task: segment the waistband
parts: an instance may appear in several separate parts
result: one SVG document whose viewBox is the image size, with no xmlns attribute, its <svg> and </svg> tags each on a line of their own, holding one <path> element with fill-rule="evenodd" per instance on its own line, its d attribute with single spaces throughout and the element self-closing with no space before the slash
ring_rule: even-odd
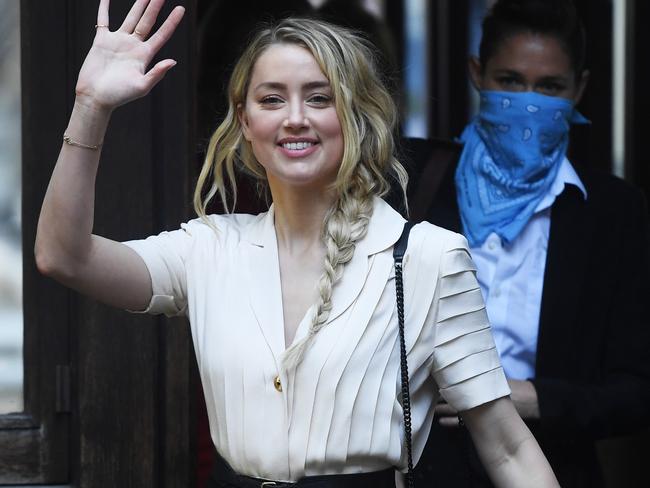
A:
<svg viewBox="0 0 650 488">
<path fill-rule="evenodd" d="M 208 488 L 333 488 L 395 488 L 395 470 L 391 468 L 385 470 L 363 473 L 309 476 L 301 478 L 296 482 L 285 482 L 256 478 L 238 474 L 231 467 L 219 454 L 215 452 L 215 464 L 208 484 Z"/>
</svg>

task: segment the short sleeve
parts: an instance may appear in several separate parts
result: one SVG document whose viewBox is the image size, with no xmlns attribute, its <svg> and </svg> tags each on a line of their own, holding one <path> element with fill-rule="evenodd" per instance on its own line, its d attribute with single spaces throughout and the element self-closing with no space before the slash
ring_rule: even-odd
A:
<svg viewBox="0 0 650 488">
<path fill-rule="evenodd" d="M 469 253 L 466 239 L 458 234 L 454 234 L 449 240 L 441 258 L 438 298 L 438 311 L 436 315 L 434 352 L 432 366 L 432 373 L 443 398 L 458 411 L 464 411 L 498 398 L 509 395 L 510 390 L 502 368 L 492 334 L 480 288 L 475 275 L 476 269 Z"/>
<path fill-rule="evenodd" d="M 123 243 L 139 254 L 144 261 L 149 271 L 152 283 L 152 296 L 149 306 L 144 310 L 131 312 L 157 314 L 163 313 L 168 317 L 180 315 L 185 315 L 187 306 L 186 258 L 193 241 L 191 223 L 181 225 L 181 229 L 163 233 L 140 240 L 134 240 Z"/>
</svg>

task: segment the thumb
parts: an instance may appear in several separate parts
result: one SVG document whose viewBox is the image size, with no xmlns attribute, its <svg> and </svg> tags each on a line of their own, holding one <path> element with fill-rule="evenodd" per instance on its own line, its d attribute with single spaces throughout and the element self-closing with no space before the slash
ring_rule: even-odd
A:
<svg viewBox="0 0 650 488">
<path fill-rule="evenodd" d="M 155 64 L 145 75 L 146 83 L 147 81 L 148 91 L 152 89 L 165 75 L 170 69 L 174 67 L 178 63 L 174 60 L 170 59 L 165 59 Z"/>
</svg>

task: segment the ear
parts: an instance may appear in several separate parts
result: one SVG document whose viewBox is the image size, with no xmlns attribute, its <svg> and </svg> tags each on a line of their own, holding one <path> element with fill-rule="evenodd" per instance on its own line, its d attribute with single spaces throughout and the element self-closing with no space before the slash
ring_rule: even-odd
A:
<svg viewBox="0 0 650 488">
<path fill-rule="evenodd" d="M 583 95 L 585 89 L 590 77 L 590 73 L 589 70 L 584 70 L 581 74 L 577 84 L 576 90 L 576 94 L 574 98 L 574 105 L 577 105 L 580 101 Z"/>
<path fill-rule="evenodd" d="M 471 56 L 468 61 L 468 69 L 470 76 L 472 84 L 477 91 L 480 91 L 482 88 L 482 69 L 481 64 L 479 58 L 475 56 Z"/>
<path fill-rule="evenodd" d="M 250 136 L 249 138 L 250 131 L 249 127 L 247 114 L 244 106 L 241 102 L 237 106 L 237 116 L 241 125 L 243 134 L 245 139 L 250 142 Z"/>
</svg>

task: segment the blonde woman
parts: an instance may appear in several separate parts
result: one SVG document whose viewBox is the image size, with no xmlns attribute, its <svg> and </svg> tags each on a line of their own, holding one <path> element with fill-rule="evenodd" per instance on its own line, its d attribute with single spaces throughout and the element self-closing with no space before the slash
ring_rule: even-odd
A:
<svg viewBox="0 0 650 488">
<path fill-rule="evenodd" d="M 108 0 L 100 1 L 97 35 L 79 75 L 76 102 L 43 206 L 35 245 L 38 269 L 69 286 L 109 304 L 125 309 L 188 316 L 206 399 L 212 439 L 220 456 L 212 486 L 394 487 L 394 468 L 405 470 L 407 464 L 400 392 L 400 361 L 392 249 L 403 229 L 404 219 L 381 199 L 393 177 L 405 187 L 405 171 L 393 155 L 394 103 L 378 77 L 371 51 L 356 34 L 315 20 L 290 19 L 258 32 L 235 67 L 228 90 L 229 112 L 213 136 L 195 194 L 196 218 L 176 231 L 122 244 L 92 234 L 94 184 L 103 136 L 113 109 L 147 93 L 175 63 L 165 59 L 147 71 L 151 58 L 170 37 L 184 14 L 177 6 L 157 31 L 151 31 L 163 0 L 137 0 L 119 30 L 108 28 Z M 464 238 L 424 222 L 413 227 L 405 260 L 406 343 L 411 385 L 413 456 L 416 463 L 427 437 L 439 391 L 462 415 L 497 486 L 558 486 L 536 442 L 514 410 L 494 345 Z M 261 215 L 205 215 L 206 204 L 218 194 L 227 208 L 234 208 L 227 195 L 236 191 L 234 173 L 242 168 L 268 187 L 274 204 Z"/>
</svg>

